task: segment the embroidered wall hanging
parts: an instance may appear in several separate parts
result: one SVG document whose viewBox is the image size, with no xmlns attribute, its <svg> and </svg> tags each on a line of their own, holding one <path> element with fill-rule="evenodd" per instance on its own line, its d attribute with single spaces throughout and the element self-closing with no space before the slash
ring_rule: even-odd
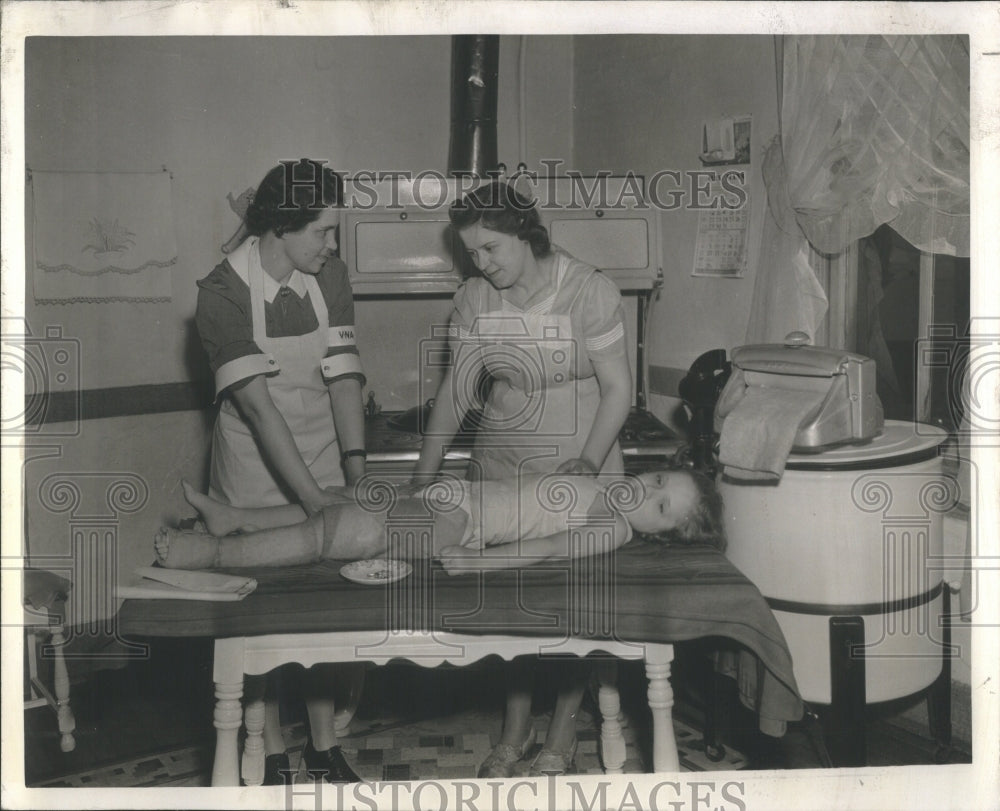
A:
<svg viewBox="0 0 1000 811">
<path fill-rule="evenodd" d="M 171 177 L 168 171 L 142 173 L 31 171 L 30 176 L 33 194 L 33 290 L 36 304 L 135 302 L 151 303 L 170 302 L 171 287 L 170 270 L 178 261 L 172 212 Z"/>
</svg>

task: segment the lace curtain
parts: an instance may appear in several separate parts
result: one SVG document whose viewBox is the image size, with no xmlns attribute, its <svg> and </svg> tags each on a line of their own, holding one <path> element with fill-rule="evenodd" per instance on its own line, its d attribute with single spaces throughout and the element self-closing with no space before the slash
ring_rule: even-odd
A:
<svg viewBox="0 0 1000 811">
<path fill-rule="evenodd" d="M 826 308 L 817 304 L 823 287 L 802 265 L 809 246 L 823 254 L 836 254 L 885 223 L 922 251 L 960 256 L 969 256 L 969 56 L 966 36 L 787 36 L 776 40 L 781 135 L 768 148 L 763 167 L 768 196 L 768 207 L 747 341 L 779 340 L 788 325 L 814 334 Z"/>
</svg>

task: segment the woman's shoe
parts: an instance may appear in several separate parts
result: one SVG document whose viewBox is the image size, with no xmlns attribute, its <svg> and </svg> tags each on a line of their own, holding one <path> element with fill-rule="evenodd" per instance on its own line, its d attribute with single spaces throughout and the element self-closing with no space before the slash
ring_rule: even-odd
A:
<svg viewBox="0 0 1000 811">
<path fill-rule="evenodd" d="M 543 776 L 556 776 L 565 774 L 575 769 L 574 759 L 577 748 L 577 742 L 575 738 L 568 752 L 563 752 L 542 748 L 533 760 L 529 769 L 528 776 L 532 777 Z"/>
<path fill-rule="evenodd" d="M 264 775 L 262 785 L 269 786 L 290 784 L 292 771 L 290 767 L 289 759 L 287 753 L 281 753 L 269 755 L 265 756 Z"/>
<path fill-rule="evenodd" d="M 512 776 L 515 764 L 524 758 L 527 753 L 536 742 L 536 731 L 532 726 L 526 738 L 519 746 L 501 743 L 496 745 L 481 765 L 477 775 L 478 778 L 508 778 Z"/>
<path fill-rule="evenodd" d="M 304 749 L 302 757 L 307 773 L 312 777 L 321 776 L 329 783 L 343 783 L 362 782 L 361 778 L 355 773 L 345 759 L 340 746 L 335 746 L 321 752 L 316 750 L 310 740 Z"/>
</svg>

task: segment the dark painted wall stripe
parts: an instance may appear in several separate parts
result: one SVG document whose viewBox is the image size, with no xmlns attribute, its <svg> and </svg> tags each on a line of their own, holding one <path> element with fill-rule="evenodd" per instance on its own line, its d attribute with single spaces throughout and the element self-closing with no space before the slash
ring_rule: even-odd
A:
<svg viewBox="0 0 1000 811">
<path fill-rule="evenodd" d="M 121 387 L 73 392 L 58 392 L 26 396 L 24 421 L 26 426 L 36 426 L 52 423 L 180 411 L 205 409 L 212 405 L 214 395 L 211 382 L 206 381 L 198 383 L 189 382 Z"/>
</svg>

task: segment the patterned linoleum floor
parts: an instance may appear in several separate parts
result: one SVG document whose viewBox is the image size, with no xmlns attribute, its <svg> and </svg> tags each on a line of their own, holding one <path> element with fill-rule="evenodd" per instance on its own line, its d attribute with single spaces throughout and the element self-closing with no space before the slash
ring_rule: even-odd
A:
<svg viewBox="0 0 1000 811">
<path fill-rule="evenodd" d="M 368 781 L 402 781 L 426 779 L 474 778 L 479 765 L 492 749 L 490 732 L 471 730 L 499 729 L 499 718 L 475 712 L 465 712 L 456 716 L 412 722 L 404 721 L 371 723 L 355 721 L 341 742 L 345 755 L 361 777 Z M 184 786 L 195 787 L 209 786 L 214 745 L 205 744 L 142 757 L 105 767 L 36 784 L 48 788 Z M 682 771 L 735 770 L 746 767 L 746 759 L 738 752 L 727 750 L 725 760 L 712 764 L 703 753 L 700 733 L 683 722 L 675 720 L 674 725 Z M 603 774 L 599 754 L 599 732 L 591 716 L 583 711 L 578 722 L 578 743 L 575 774 Z M 637 730 L 630 724 L 623 729 L 626 745 L 625 773 L 642 773 L 648 770 L 637 740 Z M 283 729 L 292 768 L 297 768 L 306 739 L 304 725 L 296 724 Z M 542 745 L 537 744 L 518 765 L 514 776 L 526 776 L 531 760 Z M 536 725 L 541 739 L 547 717 L 536 718 Z"/>
<path fill-rule="evenodd" d="M 184 645 L 158 644 L 148 659 L 116 670 L 99 670 L 73 686 L 71 698 L 76 721 L 76 750 L 62 754 L 54 714 L 45 706 L 25 712 L 25 780 L 32 787 L 208 786 L 216 736 L 212 723 L 214 693 L 211 678 L 211 644 L 200 650 L 187 640 Z M 360 708 L 341 742 L 349 761 L 363 778 L 370 781 L 404 781 L 441 777 L 472 778 L 501 732 L 504 690 L 503 668 L 486 659 L 467 668 L 433 669 L 391 665 L 368 670 Z M 679 650 L 674 669 L 674 728 L 683 771 L 820 768 L 824 765 L 809 725 L 793 724 L 782 739 L 771 739 L 756 732 L 756 719 L 739 705 L 734 686 L 719 698 L 726 759 L 712 764 L 703 752 L 700 712 L 706 679 L 699 665 L 705 659 Z M 642 663 L 625 662 L 619 668 L 622 708 L 629 721 L 623 732 L 626 743 L 625 773 L 648 772 L 651 747 Z M 870 765 L 935 764 L 935 744 L 922 730 L 901 728 L 898 720 L 872 720 L 867 734 Z M 600 774 L 598 710 L 591 694 L 578 717 L 576 773 Z M 292 767 L 297 767 L 305 741 L 304 710 L 283 704 L 284 733 Z M 554 692 L 540 671 L 534 716 L 539 739 L 543 741 Z M 971 763 L 968 747 L 956 745 L 947 762 Z M 534 750 L 519 765 L 520 776 L 527 772 Z M 293 695 L 297 674 L 285 674 Z"/>
</svg>

